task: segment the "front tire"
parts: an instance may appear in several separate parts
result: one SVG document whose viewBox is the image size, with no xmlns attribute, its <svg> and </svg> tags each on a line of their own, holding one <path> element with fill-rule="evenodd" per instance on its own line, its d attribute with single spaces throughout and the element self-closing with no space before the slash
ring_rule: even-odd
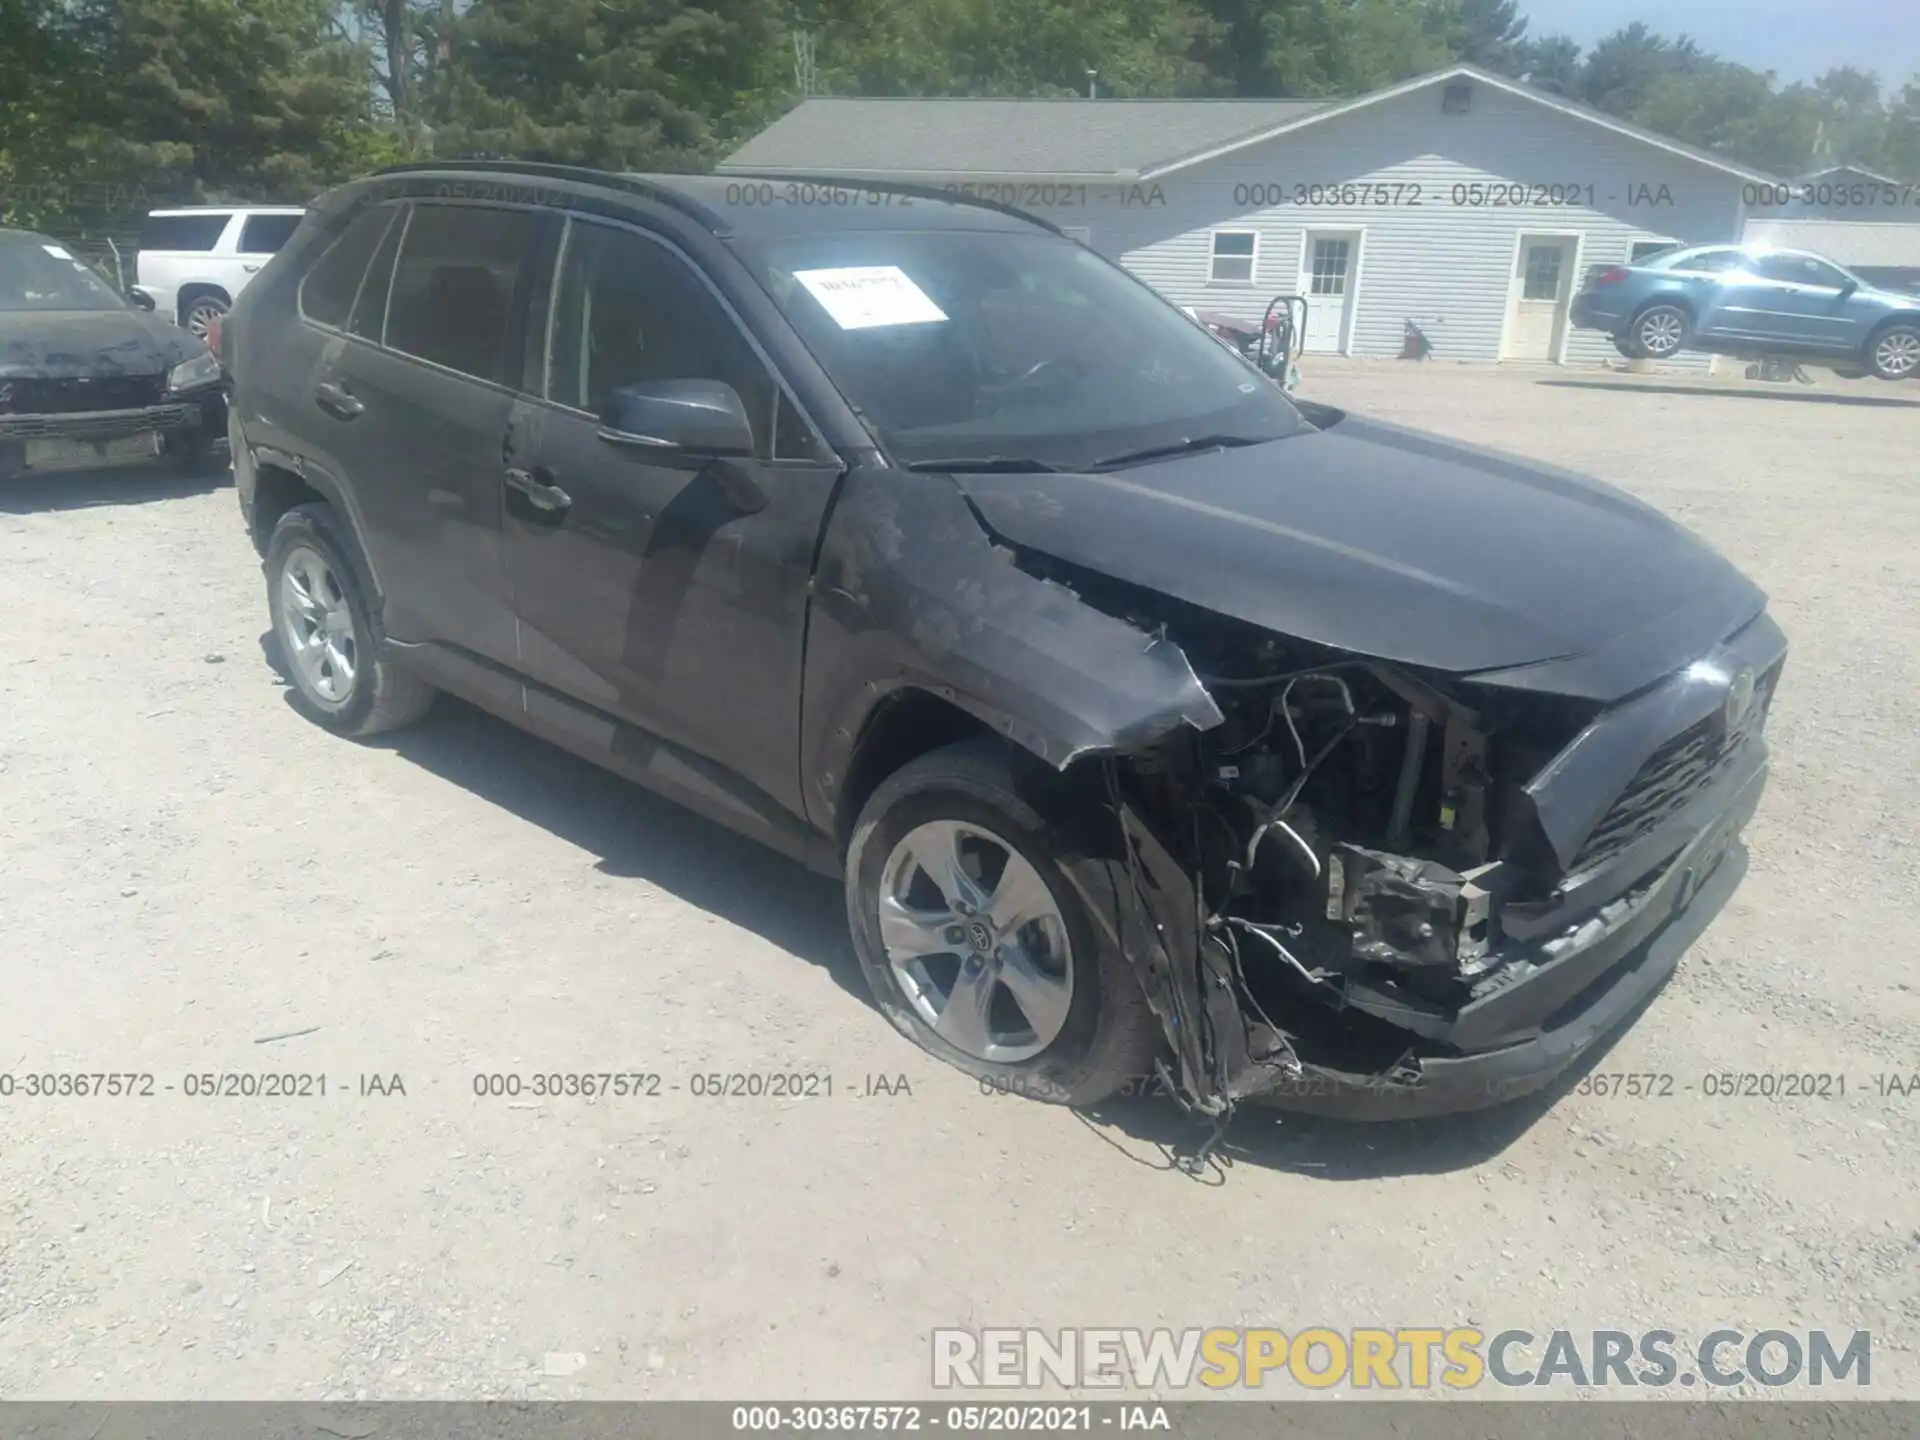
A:
<svg viewBox="0 0 1920 1440">
<path fill-rule="evenodd" d="M 1681 352 L 1691 335 L 1691 318 L 1680 307 L 1669 304 L 1653 304 L 1636 314 L 1629 328 L 1627 338 L 1633 358 L 1667 360 Z"/>
<path fill-rule="evenodd" d="M 1884 327 L 1872 336 L 1867 345 L 1868 368 L 1875 377 L 1885 381 L 1897 381 L 1920 376 L 1920 324 L 1908 321 L 1897 321 Z"/>
<path fill-rule="evenodd" d="M 352 562 L 352 544 L 329 505 L 317 503 L 294 507 L 279 519 L 270 538 L 264 562 L 272 627 L 296 701 L 309 718 L 339 734 L 360 737 L 400 728 L 424 716 L 436 693 L 428 683 L 394 664 Z"/>
<path fill-rule="evenodd" d="M 1072 1106 L 1090 1105 L 1150 1072 L 1162 1044 L 1161 1031 L 1128 960 L 1102 934 L 1065 873 L 1063 841 L 1023 793 L 1008 745 L 992 741 L 970 741 L 931 753 L 903 767 L 878 787 L 855 824 L 846 867 L 846 900 L 854 944 L 878 1006 L 900 1032 L 938 1058 L 1005 1092 Z"/>
</svg>

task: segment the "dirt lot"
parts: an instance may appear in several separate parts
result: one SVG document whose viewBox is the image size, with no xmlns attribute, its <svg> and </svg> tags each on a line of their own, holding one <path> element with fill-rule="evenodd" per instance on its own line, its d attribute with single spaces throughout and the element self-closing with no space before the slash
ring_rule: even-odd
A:
<svg viewBox="0 0 1920 1440">
<path fill-rule="evenodd" d="M 1390 363 L 1312 366 L 1308 395 L 1603 474 L 1704 532 L 1763 583 L 1795 645 L 1775 714 L 1776 768 L 1743 888 L 1664 992 L 1596 1068 L 1677 1076 L 1669 1099 L 1603 1098 L 1564 1084 L 1538 1103 L 1422 1127 L 1367 1128 L 1243 1113 L 1202 1179 L 1169 1165 L 1199 1134 L 1164 1102 L 1126 1101 L 1092 1117 L 992 1095 L 913 1050 L 864 1001 L 833 887 L 454 703 L 396 743 L 356 747 L 298 718 L 263 657 L 264 594 L 229 486 L 124 476 L 16 484 L 0 494 L 0 1071 L 152 1072 L 153 1098 L 0 1100 L 0 1394 L 17 1397 L 908 1397 L 927 1390 L 932 1326 L 1476 1324 L 1484 1328 L 1873 1329 L 1873 1394 L 1920 1396 L 1920 1099 L 1877 1094 L 1874 1076 L 1920 1073 L 1920 977 L 1915 962 L 1920 666 L 1920 387 L 1829 384 L 1816 391 L 1565 373 L 1495 373 Z M 658 1071 L 681 1087 L 649 1100 L 530 1102 L 475 1098 L 476 1073 Z M 1843 1072 L 1846 1098 L 1785 1102 L 1701 1095 L 1709 1071 Z M 189 1073 L 270 1070 L 331 1076 L 326 1099 L 188 1099 Z M 831 1074 L 831 1099 L 695 1098 L 693 1074 L 776 1070 Z M 399 1077 L 406 1094 L 359 1094 L 359 1076 Z"/>
</svg>

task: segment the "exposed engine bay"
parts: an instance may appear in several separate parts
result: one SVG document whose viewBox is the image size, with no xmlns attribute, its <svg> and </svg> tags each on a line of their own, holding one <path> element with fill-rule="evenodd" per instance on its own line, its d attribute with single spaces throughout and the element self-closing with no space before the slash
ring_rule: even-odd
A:
<svg viewBox="0 0 1920 1440">
<path fill-rule="evenodd" d="M 1330 653 L 1026 554 L 1020 563 L 1149 634 L 1179 645 L 1224 718 L 1209 730 L 1183 727 L 1144 746 L 1101 758 L 1110 806 L 1130 835 L 1128 860 L 1144 911 L 1166 916 L 1175 890 L 1188 888 L 1178 912 L 1200 971 L 1183 995 L 1172 941 L 1162 997 L 1170 1035 L 1194 1039 L 1180 1059 L 1197 1072 L 1167 1079 L 1191 1106 L 1215 1112 L 1317 1064 L 1392 1081 L 1418 1079 L 1413 1050 L 1423 1035 L 1445 1042 L 1460 1011 L 1531 971 L 1541 951 L 1509 940 L 1501 915 L 1553 908 L 1567 873 L 1538 826 L 1527 786 L 1603 708 L 1595 702 L 1476 686 L 1382 662 Z"/>
</svg>

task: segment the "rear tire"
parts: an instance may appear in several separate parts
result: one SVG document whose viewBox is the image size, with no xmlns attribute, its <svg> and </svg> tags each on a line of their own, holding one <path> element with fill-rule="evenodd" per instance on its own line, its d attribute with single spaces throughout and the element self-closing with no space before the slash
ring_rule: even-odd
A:
<svg viewBox="0 0 1920 1440">
<path fill-rule="evenodd" d="M 901 1033 L 940 1059 L 1004 1092 L 1071 1106 L 1091 1105 L 1150 1072 L 1164 1038 L 1129 961 L 1105 938 L 1062 868 L 1069 856 L 1059 828 L 1049 824 L 1023 793 L 1006 743 L 976 739 L 941 749 L 908 764 L 877 787 L 855 824 L 846 865 L 846 901 L 854 945 L 879 1008 Z M 963 878 L 934 879 L 943 858 L 952 858 Z M 977 1025 L 955 1004 L 980 995 Z M 1005 868 L 988 875 L 996 848 L 1008 852 Z M 1031 913 L 1043 918 L 1001 928 L 999 920 Z M 940 841 L 949 835 L 955 843 L 942 854 Z"/>
<path fill-rule="evenodd" d="M 1898 381 L 1920 376 L 1920 323 L 1899 319 L 1884 326 L 1869 339 L 1866 349 L 1867 366 L 1875 377 L 1885 381 Z"/>
<path fill-rule="evenodd" d="M 1667 360 L 1680 353 L 1691 336 L 1691 319 L 1684 310 L 1673 304 L 1657 303 L 1648 306 L 1636 314 L 1628 329 L 1627 340 L 1633 358 Z"/>
<path fill-rule="evenodd" d="M 228 303 L 215 294 L 201 294 L 194 297 L 182 310 L 179 317 L 181 327 L 202 340 L 206 339 L 208 324 L 214 317 L 223 316 L 229 309 Z"/>
<path fill-rule="evenodd" d="M 341 735 L 364 737 L 409 725 L 427 712 L 437 692 L 429 683 L 394 663 L 351 556 L 357 552 L 330 505 L 311 502 L 288 510 L 279 520 L 268 543 L 264 565 L 273 630 L 296 703 L 309 718 Z"/>
</svg>

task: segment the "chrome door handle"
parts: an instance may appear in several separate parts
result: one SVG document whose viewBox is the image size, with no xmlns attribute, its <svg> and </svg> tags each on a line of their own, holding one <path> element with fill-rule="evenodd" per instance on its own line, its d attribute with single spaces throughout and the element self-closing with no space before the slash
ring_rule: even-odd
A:
<svg viewBox="0 0 1920 1440">
<path fill-rule="evenodd" d="M 508 467 L 505 472 L 505 479 L 508 484 L 525 495 L 537 508 L 556 513 L 569 509 L 572 502 L 570 495 L 559 486 L 543 482 L 532 473 L 519 467 Z"/>
</svg>

